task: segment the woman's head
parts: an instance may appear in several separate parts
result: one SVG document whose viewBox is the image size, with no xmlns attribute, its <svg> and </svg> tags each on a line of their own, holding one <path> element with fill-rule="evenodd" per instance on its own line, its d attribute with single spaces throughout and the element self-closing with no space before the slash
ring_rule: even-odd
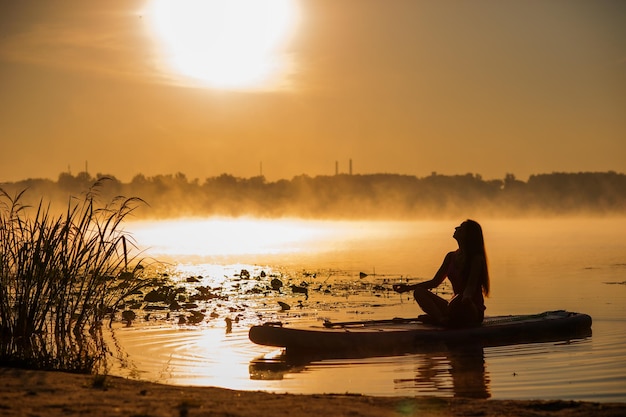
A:
<svg viewBox="0 0 626 417">
<path fill-rule="evenodd" d="M 455 230 L 454 237 L 458 241 L 460 246 L 468 253 L 484 253 L 484 239 L 482 229 L 479 223 L 469 219 L 460 224 Z"/>
</svg>

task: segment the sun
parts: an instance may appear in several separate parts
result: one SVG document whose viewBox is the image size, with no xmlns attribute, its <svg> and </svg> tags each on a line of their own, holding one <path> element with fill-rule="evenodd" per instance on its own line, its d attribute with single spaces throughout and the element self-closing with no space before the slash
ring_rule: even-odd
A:
<svg viewBox="0 0 626 417">
<path fill-rule="evenodd" d="M 152 29 L 160 43 L 167 64 L 178 73 L 213 88 L 232 89 L 262 88 L 278 84 L 287 74 L 289 65 L 285 50 L 299 20 L 299 11 L 295 0 L 150 0 L 147 12 Z"/>
</svg>

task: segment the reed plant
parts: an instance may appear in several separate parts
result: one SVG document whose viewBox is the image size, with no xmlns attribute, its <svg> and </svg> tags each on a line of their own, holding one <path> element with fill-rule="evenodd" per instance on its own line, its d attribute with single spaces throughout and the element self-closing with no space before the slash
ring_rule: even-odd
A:
<svg viewBox="0 0 626 417">
<path fill-rule="evenodd" d="M 12 197 L 0 188 L 0 364 L 40 369 L 61 370 L 77 372 L 99 372 L 105 364 L 108 351 L 103 334 L 103 322 L 115 312 L 127 298 L 141 288 L 151 284 L 151 280 L 143 278 L 141 261 L 129 253 L 129 249 L 137 249 L 130 235 L 121 229 L 122 222 L 142 201 L 138 199 L 117 197 L 102 207 L 97 203 L 98 191 L 103 184 L 100 179 L 80 198 L 70 198 L 67 208 L 62 214 L 53 214 L 50 206 L 41 200 L 38 206 L 30 207 L 21 204 L 24 190 Z"/>
</svg>

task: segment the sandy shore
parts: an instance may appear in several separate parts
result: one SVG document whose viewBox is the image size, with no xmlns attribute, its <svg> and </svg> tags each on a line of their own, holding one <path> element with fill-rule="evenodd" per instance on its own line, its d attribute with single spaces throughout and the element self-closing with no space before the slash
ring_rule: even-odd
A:
<svg viewBox="0 0 626 417">
<path fill-rule="evenodd" d="M 12 416 L 47 417 L 75 415 L 138 417 L 177 416 L 222 416 L 227 417 L 268 416 L 373 416 L 419 416 L 423 417 L 446 416 L 626 416 L 626 403 L 609 404 L 603 403 L 559 401 L 513 401 L 396 397 L 370 397 L 355 395 L 304 395 L 274 394 L 259 392 L 236 391 L 218 388 L 184 387 L 171 386 L 113 377 L 97 378 L 92 376 L 55 372 L 46 372 L 0 368 L 0 415 L 8 417 Z"/>
</svg>

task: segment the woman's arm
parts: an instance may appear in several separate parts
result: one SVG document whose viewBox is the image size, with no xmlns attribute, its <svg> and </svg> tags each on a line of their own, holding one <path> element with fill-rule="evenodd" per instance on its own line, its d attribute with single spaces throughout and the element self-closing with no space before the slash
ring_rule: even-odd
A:
<svg viewBox="0 0 626 417">
<path fill-rule="evenodd" d="M 452 262 L 454 257 L 454 252 L 449 252 L 444 259 L 440 267 L 433 278 L 430 280 L 415 284 L 410 285 L 404 284 L 394 284 L 393 287 L 394 290 L 401 293 L 414 290 L 417 288 L 421 288 L 430 289 L 435 288 L 441 284 L 446 277 L 450 262 Z"/>
<path fill-rule="evenodd" d="M 433 278 L 431 280 L 420 283 L 415 285 L 428 289 L 435 288 L 440 285 L 447 276 L 450 265 L 450 263 L 454 261 L 455 252 L 449 252 L 445 257 L 440 267 Z"/>
</svg>

